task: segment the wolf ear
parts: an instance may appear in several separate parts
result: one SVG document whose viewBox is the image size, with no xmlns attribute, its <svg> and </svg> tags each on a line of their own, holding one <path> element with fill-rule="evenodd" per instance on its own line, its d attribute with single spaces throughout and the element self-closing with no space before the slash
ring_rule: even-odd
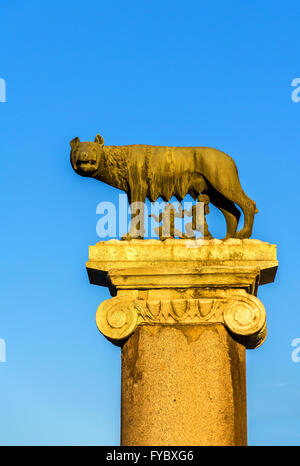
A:
<svg viewBox="0 0 300 466">
<path fill-rule="evenodd" d="M 99 134 L 97 134 L 95 138 L 95 141 L 94 142 L 102 145 L 102 146 L 104 145 L 104 141 L 103 137 Z"/>
<path fill-rule="evenodd" d="M 80 141 L 78 137 L 75 137 L 70 143 L 71 148 L 74 149 L 80 142 Z"/>
</svg>

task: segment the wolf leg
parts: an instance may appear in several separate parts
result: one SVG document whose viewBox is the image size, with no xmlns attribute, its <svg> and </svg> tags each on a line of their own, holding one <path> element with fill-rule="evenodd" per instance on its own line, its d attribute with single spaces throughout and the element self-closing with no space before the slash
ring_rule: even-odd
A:
<svg viewBox="0 0 300 466">
<path fill-rule="evenodd" d="M 126 239 L 136 238 L 137 239 L 143 239 L 145 233 L 144 224 L 144 220 L 145 202 L 146 196 L 140 188 L 140 186 L 135 186 L 128 194 L 128 198 L 131 212 L 131 216 L 130 229 Z"/>
<path fill-rule="evenodd" d="M 212 187 L 210 187 L 209 192 L 210 202 L 211 200 L 212 204 L 220 210 L 224 216 L 226 221 L 227 232 L 224 239 L 236 237 L 237 228 L 241 213 L 240 212 L 232 201 L 228 200 L 228 199 L 218 192 Z"/>
<path fill-rule="evenodd" d="M 240 207 L 244 214 L 244 225 L 241 230 L 234 234 L 234 237 L 239 238 L 249 238 L 252 233 L 253 224 L 254 220 L 254 216 L 257 211 L 255 202 L 246 195 L 241 186 L 236 166 L 233 160 L 229 158 L 223 159 L 224 163 L 220 167 L 220 171 L 213 178 L 209 180 L 209 184 L 213 186 L 214 190 L 221 194 L 224 198 Z M 222 201 L 220 207 L 224 208 L 230 213 L 233 213 L 231 208 L 228 210 L 228 204 L 224 207 Z M 230 234 L 232 237 L 233 227 L 229 226 L 232 230 Z M 233 218 L 231 222 L 235 222 Z"/>
</svg>

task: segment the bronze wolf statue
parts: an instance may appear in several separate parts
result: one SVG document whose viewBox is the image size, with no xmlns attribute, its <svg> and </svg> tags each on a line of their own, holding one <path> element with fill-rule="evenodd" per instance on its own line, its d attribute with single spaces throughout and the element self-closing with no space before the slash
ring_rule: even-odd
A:
<svg viewBox="0 0 300 466">
<path fill-rule="evenodd" d="M 249 238 L 252 232 L 254 216 L 257 211 L 255 202 L 244 193 L 240 183 L 237 168 L 233 159 L 225 153 L 213 148 L 203 147 L 175 147 L 140 145 L 114 146 L 104 146 L 104 139 L 98 134 L 93 142 L 81 142 L 77 136 L 70 142 L 71 148 L 71 163 L 75 172 L 82 176 L 94 178 L 126 192 L 130 205 L 136 202 L 144 203 L 147 198 L 154 203 L 159 197 L 168 202 L 174 195 L 180 203 L 188 193 L 195 199 L 202 193 L 207 194 L 212 204 L 216 206 L 225 216 L 227 227 L 227 233 L 225 238 Z M 244 214 L 244 225 L 241 230 L 237 231 L 238 222 L 241 214 L 236 205 L 240 207 Z M 128 238 L 144 236 L 138 234 L 132 221 Z"/>
</svg>

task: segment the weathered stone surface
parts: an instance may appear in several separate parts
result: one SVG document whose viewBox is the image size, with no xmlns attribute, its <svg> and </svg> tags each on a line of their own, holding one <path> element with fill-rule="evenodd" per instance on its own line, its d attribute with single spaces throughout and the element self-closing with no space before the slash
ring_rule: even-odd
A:
<svg viewBox="0 0 300 466">
<path fill-rule="evenodd" d="M 214 324 L 206 326 L 147 326 L 139 327 L 122 348 L 122 416 L 121 445 L 161 445 L 170 446 L 183 445 L 187 446 L 204 445 L 247 445 L 245 365 L 245 348 L 233 340 L 221 324 Z"/>
<path fill-rule="evenodd" d="M 173 282 L 179 274 L 183 275 L 193 275 L 201 281 L 206 271 L 215 271 L 219 276 L 221 286 L 226 284 L 222 278 L 227 273 L 233 274 L 243 270 L 252 271 L 258 276 L 258 284 L 270 283 L 274 280 L 278 264 L 275 245 L 252 239 L 231 239 L 224 241 L 215 239 L 211 240 L 180 240 L 172 239 L 163 241 L 151 240 L 136 240 L 126 241 L 112 240 L 100 242 L 89 248 L 89 259 L 87 267 L 91 283 L 108 286 L 110 280 L 107 273 L 112 277 L 118 276 L 127 275 L 127 282 L 135 272 L 139 280 L 145 280 L 147 275 L 157 276 L 158 286 L 162 283 L 162 276 L 171 277 L 165 286 L 180 287 L 180 283 Z M 142 283 L 133 283 L 131 288 L 140 287 Z M 188 279 L 187 286 L 192 286 L 192 282 Z M 216 278 L 216 273 L 212 280 L 214 285 Z M 153 278 L 151 282 L 149 288 L 153 287 Z M 223 273 L 218 273 L 223 269 Z"/>
<path fill-rule="evenodd" d="M 142 265 L 158 261 L 163 262 L 174 262 L 174 260 L 187 262 L 192 261 L 220 261 L 233 262 L 241 260 L 246 261 L 254 260 L 263 262 L 266 261 L 277 262 L 276 251 L 276 245 L 271 244 L 255 239 L 229 239 L 225 241 L 216 239 L 206 240 L 195 240 L 169 239 L 162 242 L 155 239 L 143 240 L 131 240 L 127 242 L 113 239 L 108 241 L 102 241 L 93 246 L 89 246 L 89 261 L 92 263 L 100 262 L 104 264 L 109 264 L 117 261 L 121 263 L 129 261 Z"/>
</svg>

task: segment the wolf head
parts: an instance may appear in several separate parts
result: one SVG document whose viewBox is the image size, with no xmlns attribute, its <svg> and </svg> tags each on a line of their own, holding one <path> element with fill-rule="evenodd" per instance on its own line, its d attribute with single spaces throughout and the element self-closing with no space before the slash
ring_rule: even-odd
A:
<svg viewBox="0 0 300 466">
<path fill-rule="evenodd" d="M 72 166 L 76 173 L 80 175 L 88 177 L 92 177 L 96 174 L 100 164 L 101 159 L 104 153 L 103 148 L 104 143 L 104 139 L 98 134 L 97 134 L 94 142 L 80 142 L 78 137 L 74 138 L 70 143 L 71 147 L 71 151 L 70 156 Z"/>
</svg>

